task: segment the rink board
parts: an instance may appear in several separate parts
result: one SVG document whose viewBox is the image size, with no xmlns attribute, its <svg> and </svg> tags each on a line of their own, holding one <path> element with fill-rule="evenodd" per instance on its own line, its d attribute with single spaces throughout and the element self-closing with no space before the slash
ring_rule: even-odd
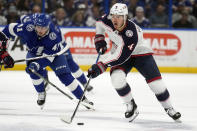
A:
<svg viewBox="0 0 197 131">
<path fill-rule="evenodd" d="M 185 30 L 153 30 L 144 30 L 144 38 L 148 46 L 150 46 L 153 50 L 155 59 L 162 73 L 163 72 L 170 72 L 193 73 L 197 73 L 197 42 L 196 44 L 197 38 L 197 31 Z M 86 70 L 95 62 L 97 55 L 94 44 L 95 28 L 61 28 L 62 32 L 65 37 L 66 41 L 70 46 L 71 51 L 75 60 L 80 66 L 84 70 Z M 16 40 L 9 43 L 9 51 L 12 57 L 16 60 L 25 58 L 26 51 L 26 47 L 20 44 L 20 40 Z M 11 70 L 25 70 L 25 63 L 16 63 L 15 67 Z M 108 44 L 108 53 L 111 48 L 111 42 L 106 34 L 106 40 Z"/>
</svg>

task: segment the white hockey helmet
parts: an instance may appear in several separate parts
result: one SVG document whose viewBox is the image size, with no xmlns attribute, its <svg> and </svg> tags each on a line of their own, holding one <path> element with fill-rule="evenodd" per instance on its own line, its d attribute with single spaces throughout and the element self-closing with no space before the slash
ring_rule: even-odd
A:
<svg viewBox="0 0 197 131">
<path fill-rule="evenodd" d="M 110 15 L 121 15 L 125 16 L 128 15 L 128 9 L 126 4 L 121 3 L 117 3 L 113 5 L 110 10 Z"/>
</svg>

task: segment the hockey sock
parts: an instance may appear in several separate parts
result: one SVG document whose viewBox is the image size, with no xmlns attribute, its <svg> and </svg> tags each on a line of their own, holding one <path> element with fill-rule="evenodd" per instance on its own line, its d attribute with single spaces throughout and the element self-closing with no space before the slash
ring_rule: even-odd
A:
<svg viewBox="0 0 197 131">
<path fill-rule="evenodd" d="M 76 79 L 83 85 L 87 83 L 87 80 L 84 74 L 81 75 L 81 76 Z"/>
<path fill-rule="evenodd" d="M 122 99 L 124 102 L 125 103 L 126 103 L 130 102 L 133 98 L 131 93 L 131 89 L 129 85 L 127 84 L 122 88 L 116 89 L 116 90 L 118 94 Z"/>
<path fill-rule="evenodd" d="M 45 91 L 44 86 L 44 81 L 41 79 L 36 79 L 38 80 L 32 79 L 33 84 L 37 92 L 44 92 Z"/>
<path fill-rule="evenodd" d="M 34 73 L 30 74 L 30 76 L 32 80 L 32 82 L 37 92 L 44 92 L 45 91 L 44 86 L 44 80 L 40 78 L 34 74 L 32 74 Z M 43 71 L 39 71 L 41 72 L 37 72 L 41 74 L 42 72 L 43 74 Z"/>
<path fill-rule="evenodd" d="M 76 89 L 71 92 L 75 95 L 75 97 L 78 99 L 80 99 L 83 93 L 83 92 L 80 86 L 78 85 Z"/>
<path fill-rule="evenodd" d="M 80 99 L 80 97 L 81 97 L 83 92 L 77 81 L 72 75 L 71 73 L 66 73 L 58 75 L 58 77 L 62 83 L 66 85 L 69 89 L 76 97 L 76 98 Z"/>
<path fill-rule="evenodd" d="M 87 80 L 84 74 L 80 68 L 78 68 L 78 70 L 74 72 L 72 72 L 73 76 L 83 85 L 87 83 Z"/>
<path fill-rule="evenodd" d="M 169 97 L 170 99 L 170 95 L 165 85 L 162 80 L 163 79 L 158 79 L 160 80 L 156 80 L 149 83 L 148 84 L 152 91 L 154 92 L 157 99 L 165 109 L 166 108 L 172 107 L 171 103 Z"/>
</svg>

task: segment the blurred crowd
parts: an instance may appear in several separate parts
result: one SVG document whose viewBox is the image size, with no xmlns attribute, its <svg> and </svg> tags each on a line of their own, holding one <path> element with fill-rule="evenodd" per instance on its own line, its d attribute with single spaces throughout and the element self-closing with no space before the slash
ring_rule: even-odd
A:
<svg viewBox="0 0 197 131">
<path fill-rule="evenodd" d="M 169 12 L 169 0 L 108 0 L 109 4 L 104 0 L 45 0 L 45 9 L 44 11 L 50 15 L 53 21 L 57 25 L 62 26 L 83 27 L 85 26 L 90 27 L 94 27 L 97 19 L 107 12 L 109 12 L 110 7 L 115 3 L 120 2 L 126 3 L 128 6 L 129 13 L 128 17 L 141 27 L 144 28 L 166 28 L 170 27 L 179 28 L 197 28 L 197 0 L 173 0 L 172 7 L 172 12 Z M 0 25 L 5 25 L 19 20 L 20 16 L 25 15 L 29 15 L 29 14 L 42 12 L 42 0 L 0 0 Z"/>
</svg>

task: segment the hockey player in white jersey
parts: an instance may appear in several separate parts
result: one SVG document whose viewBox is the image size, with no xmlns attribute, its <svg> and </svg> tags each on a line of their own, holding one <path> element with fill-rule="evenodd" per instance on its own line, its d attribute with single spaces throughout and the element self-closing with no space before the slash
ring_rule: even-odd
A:
<svg viewBox="0 0 197 131">
<path fill-rule="evenodd" d="M 110 10 L 110 14 L 102 17 L 101 19 L 96 22 L 96 28 L 95 45 L 97 52 L 102 51 L 102 54 L 104 54 L 107 48 L 105 40 L 105 34 L 106 32 L 112 42 L 112 48 L 109 53 L 108 53 L 103 56 L 108 55 L 105 59 L 95 64 L 88 70 L 88 77 L 94 78 L 106 71 L 107 67 L 111 67 L 110 73 L 112 85 L 113 85 L 117 92 L 124 102 L 127 108 L 125 113 L 125 117 L 129 119 L 130 122 L 134 120 L 137 117 L 138 113 L 137 105 L 134 100 L 130 86 L 125 79 L 127 75 L 134 66 L 143 76 L 145 78 L 148 85 L 155 95 L 157 99 L 161 104 L 168 115 L 173 119 L 178 121 L 181 116 L 181 114 L 174 109 L 170 101 L 170 95 L 165 85 L 162 80 L 160 72 L 158 68 L 152 55 L 153 53 L 151 49 L 147 46 L 143 39 L 143 32 L 141 28 L 131 21 L 127 19 L 128 14 L 128 10 L 126 5 L 122 3 L 115 3 Z"/>
</svg>

